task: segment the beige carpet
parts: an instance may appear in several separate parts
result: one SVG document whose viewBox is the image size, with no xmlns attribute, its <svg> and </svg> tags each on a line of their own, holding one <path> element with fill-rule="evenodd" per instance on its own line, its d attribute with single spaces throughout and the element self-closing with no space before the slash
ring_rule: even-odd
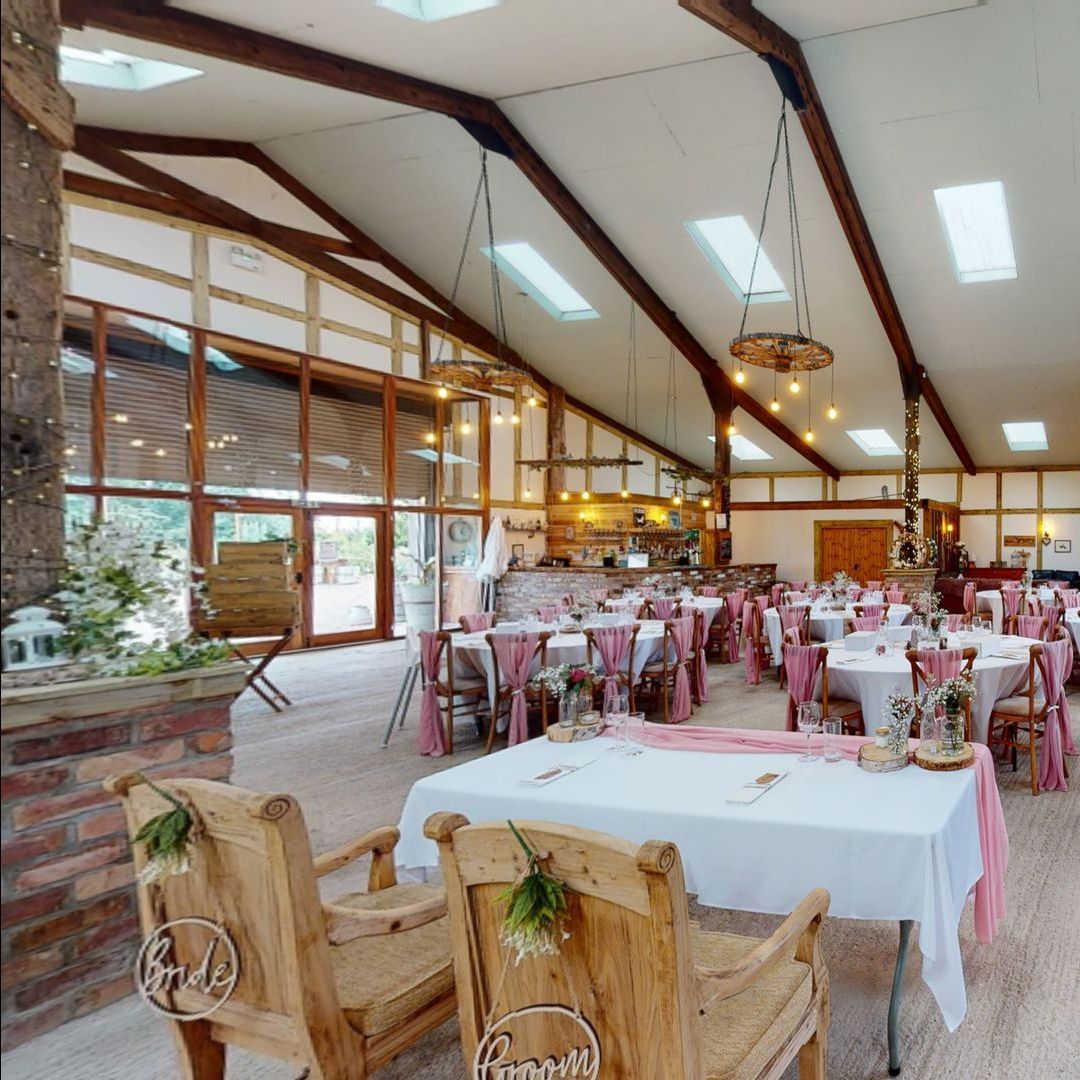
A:
<svg viewBox="0 0 1080 1080">
<path fill-rule="evenodd" d="M 930 993 L 921 980 L 917 939 L 913 939 L 902 1008 L 904 1076 L 923 1080 L 955 1078 L 1048 1080 L 1078 1077 L 1077 1020 L 1080 1015 L 1080 766 L 1071 792 L 1030 796 L 1025 771 L 998 775 L 1011 843 L 1007 920 L 991 947 L 976 944 L 969 907 L 960 926 L 969 1001 L 968 1018 L 949 1036 Z M 415 753 L 416 701 L 406 727 L 384 751 L 377 746 L 400 680 L 402 653 L 399 645 L 384 644 L 284 657 L 275 664 L 274 676 L 298 704 L 280 716 L 247 694 L 236 711 L 236 783 L 264 791 L 282 790 L 296 795 L 303 806 L 316 853 L 378 824 L 396 821 L 411 784 L 420 777 L 476 755 L 480 747 L 464 727 L 453 759 L 430 760 Z M 3 1057 L 4 1080 L 157 1080 L 178 1075 L 165 1025 L 132 998 L 43 1036 Z M 830 920 L 822 936 L 831 979 L 833 1005 L 828 1057 L 830 1077 L 847 1080 L 886 1076 L 885 1020 L 897 938 L 896 924 Z M 770 680 L 757 689 L 744 685 L 741 667 L 711 667 L 712 700 L 694 720 L 718 726 L 779 728 L 785 699 Z M 466 1074 L 452 1021 L 379 1073 L 380 1080 L 456 1080 Z M 764 936 L 780 920 L 764 916 L 700 909 L 694 913 L 707 927 Z M 298 1070 L 239 1052 L 230 1059 L 229 1076 L 242 1080 L 286 1080 Z M 339 873 L 331 891 L 344 891 L 354 883 Z M 1080 692 L 1069 697 L 1080 725 Z"/>
</svg>

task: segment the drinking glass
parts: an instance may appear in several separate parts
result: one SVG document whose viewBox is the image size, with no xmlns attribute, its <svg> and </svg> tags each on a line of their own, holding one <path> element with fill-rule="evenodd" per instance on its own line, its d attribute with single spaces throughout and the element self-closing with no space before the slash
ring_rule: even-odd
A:
<svg viewBox="0 0 1080 1080">
<path fill-rule="evenodd" d="M 607 748 L 607 753 L 625 753 L 627 749 L 627 723 L 629 710 L 627 693 L 620 692 L 618 696 L 613 701 L 607 713 L 607 718 L 613 729 L 614 733 L 613 745 Z"/>
<path fill-rule="evenodd" d="M 843 756 L 841 750 L 842 718 L 830 716 L 824 718 L 822 722 L 823 738 L 823 756 L 825 761 L 831 763 L 839 762 Z"/>
<path fill-rule="evenodd" d="M 798 707 L 797 716 L 797 724 L 799 731 L 807 735 L 807 745 L 806 750 L 797 760 L 804 762 L 810 762 L 818 760 L 818 755 L 813 752 L 812 743 L 813 734 L 817 731 L 821 720 L 821 707 L 819 703 L 810 701 L 801 703 Z"/>
<path fill-rule="evenodd" d="M 645 713 L 640 711 L 628 713 L 625 728 L 628 742 L 634 744 L 634 748 L 628 748 L 628 752 L 632 754 L 641 754 L 644 750 L 644 736 L 646 728 Z"/>
</svg>

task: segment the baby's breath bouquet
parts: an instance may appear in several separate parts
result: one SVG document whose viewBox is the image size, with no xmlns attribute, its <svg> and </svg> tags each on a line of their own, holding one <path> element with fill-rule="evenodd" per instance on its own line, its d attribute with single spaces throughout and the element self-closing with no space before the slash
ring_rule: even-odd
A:
<svg viewBox="0 0 1080 1080">
<path fill-rule="evenodd" d="M 546 873 L 539 865 L 540 857 L 532 848 L 512 821 L 508 821 L 509 828 L 526 855 L 527 865 L 524 873 L 496 898 L 497 902 L 506 902 L 507 906 L 502 933 L 502 944 L 516 952 L 515 964 L 531 956 L 552 956 L 558 953 L 561 943 L 569 937 L 563 926 L 568 912 L 566 900 L 566 887 L 557 879 Z"/>
</svg>

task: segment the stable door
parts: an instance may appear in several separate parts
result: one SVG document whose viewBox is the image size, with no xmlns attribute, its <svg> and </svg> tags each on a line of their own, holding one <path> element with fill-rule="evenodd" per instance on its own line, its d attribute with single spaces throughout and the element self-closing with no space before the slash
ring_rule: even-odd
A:
<svg viewBox="0 0 1080 1080">
<path fill-rule="evenodd" d="M 853 521 L 849 522 L 817 521 L 815 525 L 815 578 L 825 582 L 840 570 L 857 580 L 864 582 L 869 579 L 880 579 L 887 562 L 893 527 L 893 521 Z"/>
</svg>

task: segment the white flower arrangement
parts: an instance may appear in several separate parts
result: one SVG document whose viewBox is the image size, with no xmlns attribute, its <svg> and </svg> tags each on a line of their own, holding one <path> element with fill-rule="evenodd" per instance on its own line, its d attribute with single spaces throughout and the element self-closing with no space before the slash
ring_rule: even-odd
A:
<svg viewBox="0 0 1080 1080">
<path fill-rule="evenodd" d="M 59 589 L 52 598 L 66 619 L 62 645 L 75 661 L 89 666 L 99 675 L 155 674 L 215 664 L 228 656 L 227 646 L 193 638 L 183 610 L 174 602 L 177 594 L 190 586 L 184 564 L 168 552 L 162 542 L 147 539 L 126 525 L 97 521 L 79 529 L 67 546 L 67 567 Z"/>
<path fill-rule="evenodd" d="M 966 671 L 955 677 L 938 681 L 930 679 L 930 684 L 922 699 L 923 708 L 941 707 L 948 715 L 958 713 L 966 703 L 974 701 L 978 693 L 972 672 Z"/>
<path fill-rule="evenodd" d="M 912 599 L 911 604 L 912 613 L 928 619 L 944 616 L 945 611 L 941 603 L 940 595 L 935 590 L 926 590 L 919 593 Z"/>
<path fill-rule="evenodd" d="M 845 594 L 850 588 L 857 587 L 858 583 L 845 572 L 841 570 L 834 574 L 829 586 L 832 591 L 835 595 Z"/>
<path fill-rule="evenodd" d="M 565 664 L 541 668 L 531 681 L 536 687 L 544 687 L 554 698 L 559 699 L 569 692 L 574 692 L 593 679 L 597 673 L 595 667 L 585 664 Z"/>
<path fill-rule="evenodd" d="M 889 729 L 887 746 L 891 753 L 898 756 L 907 752 L 908 737 L 911 723 L 915 714 L 917 703 L 913 697 L 906 695 L 897 688 L 890 692 L 886 698 L 883 717 Z"/>
</svg>

